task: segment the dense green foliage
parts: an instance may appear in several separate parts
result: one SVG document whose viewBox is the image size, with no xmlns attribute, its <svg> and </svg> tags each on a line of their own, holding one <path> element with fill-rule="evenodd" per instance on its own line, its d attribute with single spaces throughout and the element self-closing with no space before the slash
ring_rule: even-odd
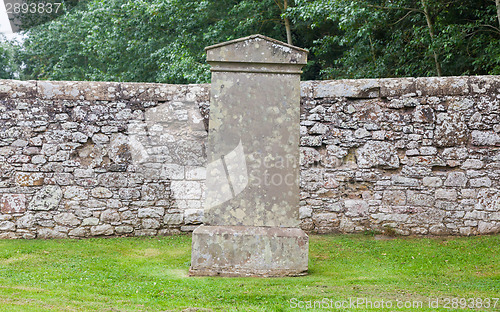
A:
<svg viewBox="0 0 500 312">
<path fill-rule="evenodd" d="M 492 74 L 500 74 L 500 35 L 499 20 L 494 0 L 289 0 L 288 10 L 283 9 L 283 0 L 216 0 L 195 1 L 191 0 L 85 0 L 58 19 L 30 29 L 18 60 L 23 63 L 22 79 L 137 81 L 179 83 L 208 82 L 210 69 L 205 62 L 204 47 L 213 44 L 256 33 L 286 41 L 284 18 L 288 18 L 291 22 L 293 44 L 310 49 L 309 61 L 302 79 L 323 79 L 380 77 Z"/>
<path fill-rule="evenodd" d="M 308 309 L 307 311 L 452 311 L 500 311 L 500 302 L 492 299 L 500 296 L 500 236 L 449 238 L 399 238 L 391 240 L 377 240 L 367 235 L 310 236 L 309 275 L 295 278 L 244 278 L 188 277 L 191 245 L 191 236 L 183 235 L 169 237 L 68 240 L 0 240 L 0 311 L 185 311 L 189 308 L 209 308 L 215 311 L 302 311 L 307 309 L 294 308 L 293 298 L 303 301 L 320 301 L 326 298 L 336 302 L 359 298 L 365 298 L 372 301 L 389 300 L 394 304 L 393 308 L 369 308 L 362 306 L 346 309 Z M 479 298 L 473 303 L 479 308 L 479 303 L 484 301 L 483 309 L 470 309 L 444 308 L 445 298 L 462 298 L 466 299 Z M 407 302 L 422 302 L 422 308 L 396 308 L 396 301 Z M 428 307 L 428 299 L 440 298 L 439 309 Z M 488 308 L 486 298 L 490 298 Z"/>
<path fill-rule="evenodd" d="M 16 62 L 15 57 L 18 47 L 16 44 L 9 42 L 2 36 L 0 36 L 0 79 L 13 79 L 18 77 L 16 76 L 19 72 L 19 64 Z"/>
<path fill-rule="evenodd" d="M 319 62 L 324 78 L 347 77 L 361 78 L 370 77 L 426 76 L 438 75 L 437 65 L 445 75 L 500 74 L 500 33 L 494 0 L 375 0 L 371 1 L 325 0 L 317 1 L 297 0 L 297 6 L 291 10 L 296 20 L 305 20 L 313 29 L 322 26 L 329 21 L 338 27 L 322 35 L 311 47 Z M 332 57 L 332 51 L 340 51 L 341 57 Z"/>
<path fill-rule="evenodd" d="M 204 46 L 257 32 L 262 32 L 275 37 L 281 37 L 281 25 L 271 22 L 262 24 L 262 20 L 274 18 L 273 13 L 279 20 L 279 12 L 269 11 L 265 8 L 280 9 L 270 1 L 241 3 L 234 5 L 233 1 L 222 0 L 212 1 L 174 0 L 170 1 L 158 0 L 149 1 L 111 0 L 96 0 L 83 3 L 70 13 L 52 22 L 31 30 L 25 43 L 25 50 L 20 56 L 26 65 L 24 73 L 27 78 L 44 79 L 77 80 L 151 81 L 180 83 L 208 81 L 209 77 L 208 65 L 204 61 Z M 240 19 L 243 13 L 248 15 L 244 21 Z"/>
</svg>

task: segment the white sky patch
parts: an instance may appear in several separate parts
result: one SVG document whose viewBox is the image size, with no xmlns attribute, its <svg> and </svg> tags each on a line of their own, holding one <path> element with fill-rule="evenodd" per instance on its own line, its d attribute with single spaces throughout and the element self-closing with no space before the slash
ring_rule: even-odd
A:
<svg viewBox="0 0 500 312">
<path fill-rule="evenodd" d="M 12 30 L 6 9 L 5 5 L 4 0 L 0 0 L 0 33 L 4 34 L 7 40 L 15 40 L 19 42 L 23 42 L 24 36 L 18 33 L 13 33 Z"/>
<path fill-rule="evenodd" d="M 12 30 L 10 24 L 6 10 L 4 2 L 4 0 L 0 0 L 0 32 L 1 32 L 6 35 L 8 34 L 12 34 Z"/>
</svg>

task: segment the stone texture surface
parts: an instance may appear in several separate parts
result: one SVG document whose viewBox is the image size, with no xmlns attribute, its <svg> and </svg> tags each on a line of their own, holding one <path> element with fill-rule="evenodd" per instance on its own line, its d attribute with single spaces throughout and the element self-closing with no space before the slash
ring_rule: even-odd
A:
<svg viewBox="0 0 500 312">
<path fill-rule="evenodd" d="M 3 194 L 0 200 L 0 210 L 2 214 L 24 213 L 26 210 L 26 196 L 23 194 Z"/>
<path fill-rule="evenodd" d="M 299 193 L 299 163 L 300 69 L 305 63 L 307 53 L 300 49 L 261 36 L 252 36 L 207 48 L 207 60 L 212 66 L 212 85 L 210 111 L 209 134 L 207 149 L 207 185 L 205 225 L 236 225 L 296 227 L 299 223 L 298 217 Z M 239 58 L 237 66 L 231 62 Z"/>
<path fill-rule="evenodd" d="M 387 169 L 394 169 L 399 167 L 399 163 L 400 161 L 394 146 L 388 142 L 371 141 L 366 143 L 363 147 L 357 149 L 357 163 L 360 168 L 374 168 L 379 167 Z"/>
<path fill-rule="evenodd" d="M 190 275 L 252 276 L 292 276 L 306 274 L 308 258 L 308 237 L 299 227 L 299 170 L 300 70 L 306 63 L 307 51 L 260 35 L 255 35 L 206 48 L 208 62 L 212 67 L 212 86 L 210 104 L 209 138 L 207 148 L 206 193 L 205 210 L 186 209 L 184 223 L 200 223 L 202 214 L 205 225 L 193 232 L 193 243 Z M 173 193 L 184 194 L 189 187 L 181 186 L 177 192 L 172 185 Z M 326 133 L 325 126 L 313 132 Z"/>
<path fill-rule="evenodd" d="M 197 276 L 252 276 L 269 277 L 306 275 L 308 266 L 308 237 L 301 229 L 295 228 L 263 227 L 233 226 L 200 226 L 193 233 L 193 239 L 192 246 L 197 252 L 193 254 L 191 262 L 190 275 Z"/>
<path fill-rule="evenodd" d="M 62 192 L 60 187 L 55 185 L 47 185 L 40 189 L 33 197 L 28 206 L 28 210 L 43 210 L 41 211 L 49 210 L 53 210 L 57 208 L 59 204 L 62 197 Z"/>
<path fill-rule="evenodd" d="M 307 63 L 307 51 L 291 45 L 260 35 L 254 35 L 242 38 L 210 46 L 205 48 L 207 52 L 207 62 L 211 63 L 220 62 L 228 63 L 221 66 L 230 66 L 233 62 L 246 63 L 246 72 L 252 72 L 255 68 L 256 64 L 268 64 L 267 72 L 273 71 L 272 65 L 276 65 L 282 71 L 293 70 L 289 68 L 299 69 Z M 287 64 L 290 66 L 284 67 L 279 64 Z M 297 67 L 292 65 L 298 65 Z"/>
<path fill-rule="evenodd" d="M 103 231 L 92 227 L 106 224 L 115 230 L 109 235 L 160 235 L 183 230 L 191 231 L 197 226 L 186 222 L 203 222 L 203 216 L 192 212 L 199 211 L 206 195 L 205 178 L 201 168 L 206 168 L 206 152 L 210 85 L 177 85 L 137 83 L 49 82 L 0 80 L 0 124 L 3 132 L 0 138 L 0 219 L 7 222 L 0 231 L 6 238 L 43 237 L 88 237 Z M 499 76 L 470 77 L 417 78 L 327 81 L 307 81 L 301 83 L 300 144 L 300 227 L 311 232 L 361 232 L 367 230 L 384 231 L 388 226 L 401 234 L 474 235 L 499 231 L 500 195 L 500 126 Z M 71 213 L 82 223 L 63 226 L 70 231 L 64 232 L 54 218 L 61 213 Z M 180 199 L 170 190 L 173 181 L 198 183 L 176 184 L 187 186 Z M 350 200 L 362 200 L 369 206 L 366 212 L 355 214 Z M 108 209 L 116 210 L 120 217 L 119 221 L 108 221 L 100 215 Z M 138 211 L 145 208 L 164 208 L 158 214 L 146 216 Z M 141 219 L 155 219 L 161 226 L 146 233 L 142 227 L 156 225 Z M 455 121 L 460 137 L 454 138 L 450 126 Z M 47 186 L 59 187 L 63 194 L 57 203 L 57 188 L 41 190 Z M 414 205 L 416 194 L 423 194 L 420 206 Z M 374 156 L 362 151 L 374 147 Z M 366 154 L 375 160 L 365 163 Z M 192 217 L 185 219 L 186 211 Z"/>
</svg>

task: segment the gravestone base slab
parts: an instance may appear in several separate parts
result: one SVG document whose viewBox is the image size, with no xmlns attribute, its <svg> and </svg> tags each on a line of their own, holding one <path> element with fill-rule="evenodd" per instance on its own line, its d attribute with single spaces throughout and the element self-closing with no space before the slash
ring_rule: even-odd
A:
<svg viewBox="0 0 500 312">
<path fill-rule="evenodd" d="M 308 237 L 306 233 L 298 228 L 262 227 L 234 226 L 208 226 L 202 225 L 193 231 L 192 242 L 192 258 L 189 273 L 192 276 L 261 277 L 299 276 L 307 274 L 308 262 Z"/>
</svg>

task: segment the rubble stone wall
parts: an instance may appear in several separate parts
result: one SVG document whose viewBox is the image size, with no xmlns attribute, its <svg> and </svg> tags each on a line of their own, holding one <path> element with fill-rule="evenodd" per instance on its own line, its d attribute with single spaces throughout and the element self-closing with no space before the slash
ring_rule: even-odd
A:
<svg viewBox="0 0 500 312">
<path fill-rule="evenodd" d="M 426 235 L 474 235 L 500 232 L 500 77 L 459 77 L 332 81 L 311 81 L 302 83 L 301 143 L 302 147 L 301 194 L 301 216 L 303 229 L 321 233 L 340 232 L 374 231 L 392 233 Z"/>
<path fill-rule="evenodd" d="M 206 129 L 209 106 L 210 85 L 175 85 L 136 83 L 22 81 L 0 80 L 0 238 L 75 238 L 118 235 L 136 236 L 169 234 L 192 230 L 203 221 Z M 380 79 L 302 82 L 301 125 L 301 198 L 300 217 L 303 230 L 317 233 L 373 231 L 391 233 L 427 235 L 474 235 L 500 232 L 500 76 Z"/>
<path fill-rule="evenodd" d="M 0 81 L 0 238 L 74 238 L 117 235 L 149 236 L 177 233 L 184 224 L 197 224 L 201 223 L 206 159 L 204 151 L 207 134 L 200 106 L 207 107 L 209 98 L 208 85 L 174 85 L 135 83 L 15 81 Z M 193 226 L 188 226 L 183 230 L 190 230 Z"/>
</svg>

